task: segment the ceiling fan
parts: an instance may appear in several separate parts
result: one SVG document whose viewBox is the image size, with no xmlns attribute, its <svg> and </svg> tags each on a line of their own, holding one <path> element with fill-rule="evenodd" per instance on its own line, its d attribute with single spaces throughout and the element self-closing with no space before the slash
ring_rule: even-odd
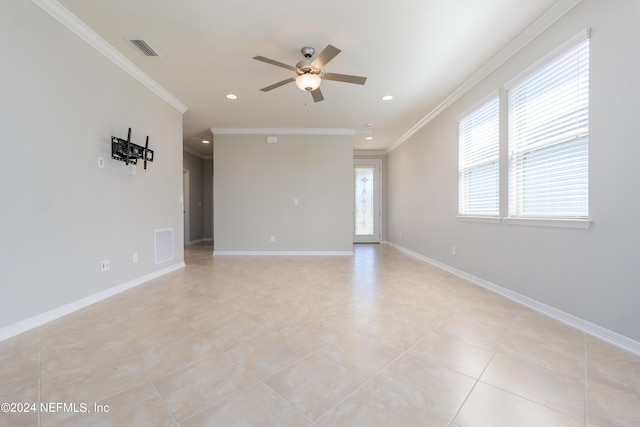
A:
<svg viewBox="0 0 640 427">
<path fill-rule="evenodd" d="M 255 56 L 254 59 L 294 71 L 297 75 L 261 89 L 261 91 L 266 92 L 295 81 L 297 86 L 302 90 L 310 92 L 314 101 L 317 102 L 325 100 L 319 87 L 322 80 L 331 80 L 363 85 L 367 79 L 366 77 L 332 73 L 323 73 L 322 68 L 330 61 L 342 51 L 332 45 L 328 45 L 325 49 L 312 60 L 311 59 L 315 53 L 315 49 L 311 47 L 302 47 L 301 52 L 305 58 L 297 63 L 295 67 L 261 56 Z"/>
</svg>

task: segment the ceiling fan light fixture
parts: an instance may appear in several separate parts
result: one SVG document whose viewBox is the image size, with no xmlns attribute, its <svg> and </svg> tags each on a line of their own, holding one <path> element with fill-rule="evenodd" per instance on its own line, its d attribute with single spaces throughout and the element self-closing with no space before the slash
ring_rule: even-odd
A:
<svg viewBox="0 0 640 427">
<path fill-rule="evenodd" d="M 299 75 L 296 79 L 296 84 L 301 90 L 306 91 L 313 91 L 317 89 L 320 85 L 321 81 L 321 77 L 317 74 L 307 73 Z"/>
</svg>

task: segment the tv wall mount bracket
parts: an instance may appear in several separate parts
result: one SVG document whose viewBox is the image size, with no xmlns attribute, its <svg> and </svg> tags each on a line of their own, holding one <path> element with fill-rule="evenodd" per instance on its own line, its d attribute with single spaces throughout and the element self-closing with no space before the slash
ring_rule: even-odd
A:
<svg viewBox="0 0 640 427">
<path fill-rule="evenodd" d="M 147 170 L 147 162 L 153 162 L 154 156 L 154 151 L 148 148 L 149 142 L 149 136 L 146 137 L 146 141 L 144 147 L 131 142 L 131 127 L 128 130 L 128 135 L 126 140 L 113 136 L 111 137 L 112 145 L 112 159 L 113 159 L 125 162 L 127 165 L 132 164 L 137 164 L 138 159 L 144 160 L 144 169 Z"/>
</svg>

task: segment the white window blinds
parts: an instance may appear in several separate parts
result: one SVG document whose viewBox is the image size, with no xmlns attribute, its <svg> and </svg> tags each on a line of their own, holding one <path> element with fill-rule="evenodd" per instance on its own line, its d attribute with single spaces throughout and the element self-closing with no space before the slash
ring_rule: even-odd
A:
<svg viewBox="0 0 640 427">
<path fill-rule="evenodd" d="M 458 214 L 464 216 L 499 216 L 499 98 L 496 96 L 459 120 L 459 205 Z"/>
<path fill-rule="evenodd" d="M 589 110 L 589 39 L 584 35 L 580 40 L 516 82 L 508 91 L 509 115 L 509 213 L 510 217 L 535 218 L 588 218 L 588 140 Z"/>
</svg>

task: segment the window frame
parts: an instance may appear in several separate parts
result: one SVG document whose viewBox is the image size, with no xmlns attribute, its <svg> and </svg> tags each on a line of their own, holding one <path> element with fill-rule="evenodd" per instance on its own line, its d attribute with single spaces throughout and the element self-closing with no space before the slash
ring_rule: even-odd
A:
<svg viewBox="0 0 640 427">
<path fill-rule="evenodd" d="M 533 149 L 518 151 L 514 149 L 513 123 L 513 113 L 516 107 L 512 99 L 511 93 L 520 83 L 546 71 L 545 68 L 573 49 L 580 49 L 582 44 L 586 42 L 588 53 L 590 30 L 586 29 L 547 55 L 504 85 L 508 114 L 507 124 L 508 130 L 507 140 L 508 152 L 508 216 L 505 220 L 508 224 L 527 225 L 539 225 L 556 227 L 589 228 L 592 222 L 590 218 L 589 205 L 589 115 L 590 105 L 588 97 L 589 85 L 588 81 L 590 64 L 587 58 L 586 73 L 587 77 L 586 133 L 573 135 L 571 137 L 562 139 L 559 143 L 551 138 L 546 139 L 544 143 L 538 144 L 536 149 L 542 147 L 546 149 L 567 145 L 584 140 L 586 155 L 585 170 L 582 180 L 586 178 L 586 212 L 569 215 L 550 212 L 532 215 L 522 211 L 521 206 L 523 200 L 522 189 L 517 186 L 521 183 L 517 168 L 521 165 L 515 161 L 524 158 L 524 153 L 533 153 Z M 575 151 L 574 156 L 578 156 L 579 151 Z"/>
<path fill-rule="evenodd" d="M 458 126 L 458 202 L 457 219 L 464 221 L 470 221 L 494 223 L 500 223 L 500 119 L 501 97 L 499 91 L 495 90 L 474 105 L 457 118 Z M 469 210 L 471 186 L 469 184 L 469 172 L 483 168 L 489 166 L 495 169 L 495 187 L 488 190 L 495 190 L 495 209 L 488 213 L 477 210 Z M 481 119 L 488 123 L 490 135 L 483 138 L 474 137 L 471 133 L 480 127 L 469 125 L 465 122 Z M 472 159 L 480 154 L 481 160 Z"/>
</svg>

